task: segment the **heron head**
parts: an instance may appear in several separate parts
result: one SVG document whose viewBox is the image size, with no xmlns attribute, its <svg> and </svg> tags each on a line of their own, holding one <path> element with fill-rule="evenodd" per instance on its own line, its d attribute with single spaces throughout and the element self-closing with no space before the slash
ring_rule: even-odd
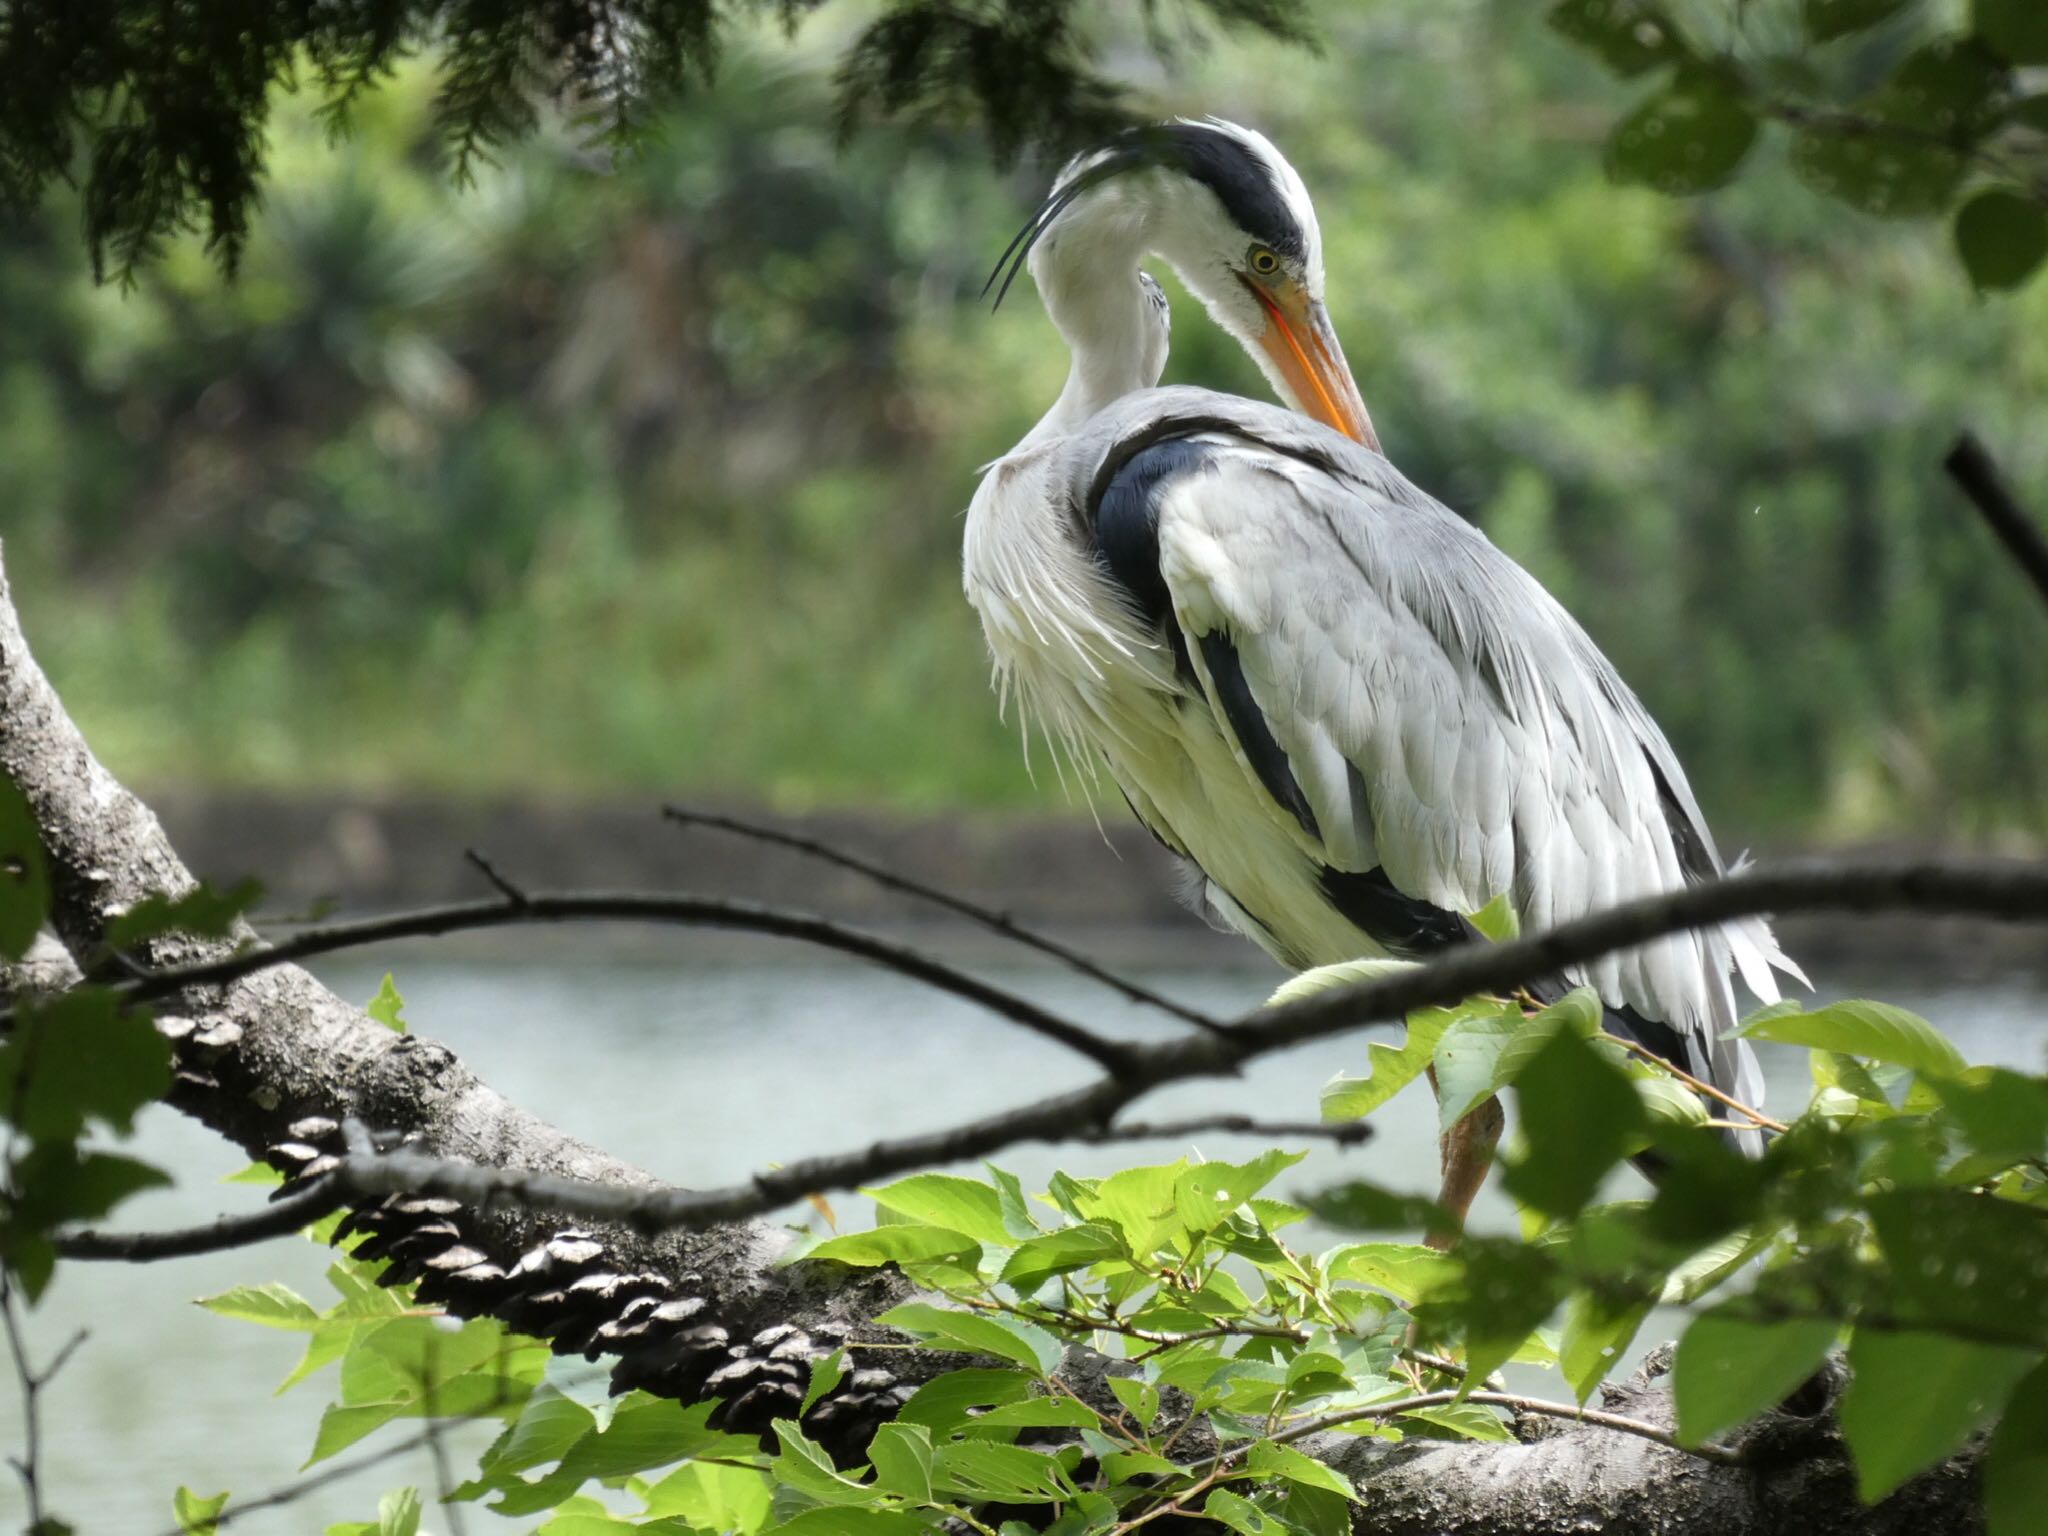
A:
<svg viewBox="0 0 2048 1536">
<path fill-rule="evenodd" d="M 1354 439 L 1377 448 L 1373 429 L 1324 304 L 1324 272 L 1320 234 L 1312 204 L 1300 177 L 1264 135 L 1211 118 L 1202 122 L 1180 121 L 1131 130 L 1102 148 L 1069 162 L 1035 216 L 997 266 L 1007 286 L 1027 259 L 1042 292 L 1052 283 L 1096 281 L 1107 262 L 1132 263 L 1145 250 L 1164 258 L 1217 321 L 1246 347 L 1286 403 Z"/>
</svg>

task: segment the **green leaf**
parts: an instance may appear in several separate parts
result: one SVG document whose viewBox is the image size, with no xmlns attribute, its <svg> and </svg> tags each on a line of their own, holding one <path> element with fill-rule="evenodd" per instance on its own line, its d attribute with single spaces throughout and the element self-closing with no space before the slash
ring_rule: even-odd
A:
<svg viewBox="0 0 2048 1536">
<path fill-rule="evenodd" d="M 1804 0 L 1804 22 L 1809 36 L 1818 43 L 1870 29 L 1903 9 L 1909 0 Z"/>
<path fill-rule="evenodd" d="M 1128 1168 L 1098 1182 L 1091 1191 L 1084 1190 L 1078 1201 L 1082 1218 L 1111 1223 L 1121 1230 L 1132 1252 L 1149 1254 L 1178 1233 L 1179 1223 L 1175 1194 L 1180 1179 L 1189 1166 L 1184 1158 L 1171 1164 Z"/>
<path fill-rule="evenodd" d="M 772 1528 L 772 1536 L 928 1536 L 928 1525 L 924 1519 L 907 1512 L 845 1506 L 807 1510 Z"/>
<path fill-rule="evenodd" d="M 1210 1492 L 1203 1506 L 1204 1515 L 1242 1536 L 1288 1536 L 1288 1529 L 1284 1521 L 1257 1506 L 1247 1499 L 1224 1488 L 1218 1488 Z"/>
<path fill-rule="evenodd" d="M 944 1309 L 925 1303 L 906 1303 L 883 1314 L 875 1321 L 925 1339 L 931 1347 L 1005 1359 L 1043 1375 L 1050 1375 L 1064 1355 L 1061 1343 L 1043 1328 L 1011 1318 Z"/>
<path fill-rule="evenodd" d="M 1301 1162 L 1306 1154 L 1269 1150 L 1246 1163 L 1207 1162 L 1183 1171 L 1174 1184 L 1174 1206 L 1181 1222 L 1190 1232 L 1201 1233 L 1212 1231 L 1282 1171 Z"/>
<path fill-rule="evenodd" d="M 1007 1246 L 1016 1240 L 1004 1220 L 1000 1195 L 994 1186 L 948 1174 L 924 1173 L 905 1178 L 887 1186 L 862 1190 L 879 1204 L 918 1223 L 962 1233 L 981 1242 Z"/>
<path fill-rule="evenodd" d="M 873 1504 L 880 1496 L 883 1490 L 856 1482 L 840 1473 L 827 1452 L 804 1434 L 793 1420 L 777 1419 L 772 1423 L 782 1450 L 773 1462 L 772 1475 L 777 1484 L 796 1488 L 811 1499 L 828 1504 Z"/>
<path fill-rule="evenodd" d="M 365 1012 L 372 1020 L 397 1033 L 407 1033 L 408 1026 L 403 1014 L 403 999 L 395 985 L 392 973 L 386 972 L 377 993 L 365 1006 Z"/>
<path fill-rule="evenodd" d="M 1097 1428 L 1101 1422 L 1095 1412 L 1083 1404 L 1064 1397 L 1034 1396 L 1021 1401 L 992 1408 L 973 1420 L 975 1430 L 990 1428 Z"/>
<path fill-rule="evenodd" d="M 1404 1425 L 1421 1423 L 1449 1431 L 1454 1438 L 1499 1443 L 1514 1443 L 1515 1436 L 1499 1411 L 1486 1406 L 1462 1402 L 1415 1410 L 1400 1416 Z"/>
<path fill-rule="evenodd" d="M 2003 292 L 2023 285 L 2048 257 L 2048 210 L 2029 197 L 2002 189 L 1991 189 L 1973 196 L 1957 212 L 1953 233 L 1959 256 L 1977 289 Z"/>
<path fill-rule="evenodd" d="M 984 1163 L 998 1192 L 1000 1209 L 1010 1241 L 1029 1239 L 1039 1228 L 1031 1213 L 1022 1185 L 1017 1176 L 990 1163 Z"/>
<path fill-rule="evenodd" d="M 33 809 L 20 789 L 6 775 L 0 773 L 0 959 L 19 960 L 28 952 L 48 915 L 51 894 L 46 859 Z"/>
<path fill-rule="evenodd" d="M 1962 1072 L 1967 1064 L 1957 1049 L 1927 1021 L 1893 1005 L 1861 1000 L 1837 1002 L 1809 1012 L 1788 1012 L 1753 1018 L 1735 1032 L 1750 1038 L 1841 1052 L 1872 1060 L 1894 1063 L 1933 1077 L 1950 1077 Z"/>
<path fill-rule="evenodd" d="M 46 1231 L 67 1224 L 96 1220 L 110 1213 L 121 1201 L 142 1190 L 171 1185 L 170 1175 L 155 1166 L 124 1155 L 82 1149 L 75 1141 L 63 1140 L 39 1144 L 13 1169 L 14 1192 L 11 1226 Z"/>
<path fill-rule="evenodd" d="M 1356 1495 L 1351 1483 L 1331 1467 L 1287 1446 L 1280 1445 L 1268 1440 L 1262 1440 L 1254 1444 L 1245 1465 L 1255 1476 L 1275 1478 L 1304 1486 L 1323 1489 L 1353 1501 Z"/>
<path fill-rule="evenodd" d="M 1466 1340 L 1468 1382 L 1476 1385 L 1516 1354 L 1527 1338 L 1542 1324 L 1565 1295 L 1565 1278 L 1550 1254 L 1514 1241 L 1467 1235 L 1449 1255 L 1444 1277 L 1412 1310 L 1432 1333 L 1462 1334 Z"/>
<path fill-rule="evenodd" d="M 1891 1265 L 1888 1276 L 1897 1313 L 1935 1329 L 1952 1328 L 1984 1335 L 2048 1343 L 2048 1289 L 2034 1277 L 2048 1274 L 2048 1222 L 2036 1211 L 1996 1198 L 1940 1189 L 1897 1189 L 1870 1195 L 1866 1200 L 1879 1243 Z"/>
<path fill-rule="evenodd" d="M 1352 1281 L 1377 1287 L 1404 1301 L 1418 1300 L 1446 1277 L 1454 1265 L 1446 1252 L 1423 1244 L 1375 1242 L 1347 1245 L 1334 1250 L 1324 1259 L 1326 1271 L 1332 1280 Z"/>
<path fill-rule="evenodd" d="M 1957 1078 L 1936 1080 L 1934 1087 L 1945 1111 L 1956 1121 L 1969 1145 L 1979 1153 L 2005 1163 L 2048 1158 L 2048 1081 L 1999 1068 L 1973 1067 Z"/>
<path fill-rule="evenodd" d="M 214 1536 L 218 1529 L 218 1519 L 229 1498 L 227 1490 L 212 1496 L 200 1496 L 181 1484 L 174 1495 L 173 1510 L 180 1531 L 187 1536 Z"/>
<path fill-rule="evenodd" d="M 1456 1233 L 1461 1226 L 1454 1214 L 1426 1198 L 1398 1194 L 1359 1180 L 1312 1193 L 1303 1199 L 1315 1217 L 1327 1225 L 1342 1230 L 1365 1231 L 1404 1231 Z"/>
<path fill-rule="evenodd" d="M 822 1358 L 812 1360 L 809 1365 L 809 1375 L 805 1394 L 798 1415 L 800 1420 L 819 1401 L 835 1389 L 843 1378 L 845 1351 L 843 1347 Z"/>
<path fill-rule="evenodd" d="M 310 1331 L 320 1326 L 322 1316 L 304 1299 L 282 1283 L 270 1283 L 259 1286 L 240 1286 L 214 1296 L 198 1299 L 197 1305 L 217 1315 L 279 1329 Z"/>
<path fill-rule="evenodd" d="M 352 1406 L 331 1404 L 323 1414 L 313 1450 L 302 1466 L 302 1470 L 328 1458 L 355 1443 L 404 1412 L 406 1404 L 398 1400 Z"/>
<path fill-rule="evenodd" d="M 1857 1470 L 1859 1495 L 1866 1504 L 1875 1503 L 1910 1477 L 1950 1455 L 1999 1412 L 2011 1390 L 2038 1360 L 2038 1352 L 1989 1346 L 1935 1333 L 1858 1329 L 1851 1341 L 1847 1358 L 1854 1374 L 1840 1404 L 1840 1422 Z"/>
<path fill-rule="evenodd" d="M 1561 1029 L 1530 1060 L 1516 1081 L 1517 1103 L 1528 1150 L 1506 1166 L 1503 1185 L 1527 1206 L 1557 1217 L 1573 1216 L 1588 1202 L 1605 1176 L 1637 1142 L 1648 1121 L 1639 1098 L 1626 1075 L 1596 1055 L 1587 1042 Z"/>
<path fill-rule="evenodd" d="M 2035 0 L 1974 0 L 1974 30 L 2005 60 L 2016 65 L 2048 64 L 2048 7 Z"/>
<path fill-rule="evenodd" d="M 1549 26 L 1595 55 L 1606 67 L 1624 78 L 1634 77 L 1660 65 L 1681 62 L 1690 54 L 1682 37 L 1675 33 L 1657 8 L 1643 0 L 1562 0 L 1547 16 Z"/>
<path fill-rule="evenodd" d="M 1650 1304 L 1617 1300 L 1591 1291 L 1576 1291 L 1567 1302 L 1559 1348 L 1559 1364 L 1565 1378 L 1582 1405 L 1622 1359 L 1650 1310 Z"/>
<path fill-rule="evenodd" d="M 647 1489 L 644 1498 L 647 1517 L 679 1517 L 695 1530 L 750 1536 L 767 1525 L 773 1504 L 768 1472 L 698 1461 L 684 1464 Z"/>
<path fill-rule="evenodd" d="M 918 1503 L 930 1502 L 932 1495 L 933 1440 L 930 1431 L 922 1426 L 895 1422 L 881 1425 L 868 1449 L 879 1487 Z"/>
<path fill-rule="evenodd" d="M 377 1528 L 378 1536 L 417 1536 L 421 1518 L 421 1501 L 417 1488 L 405 1487 L 385 1494 L 380 1501 Z"/>
<path fill-rule="evenodd" d="M 1945 211 L 1965 175 L 1966 163 L 1960 154 L 1940 145 L 1907 139 L 1891 139 L 1816 126 L 1799 129 L 1792 141 L 1791 162 L 1796 173 L 1812 188 L 1865 213 L 1888 218 L 1924 218 Z"/>
<path fill-rule="evenodd" d="M 891 1224 L 868 1231 L 844 1234 L 819 1243 L 804 1255 L 806 1261 L 830 1260 L 856 1267 L 876 1267 L 887 1264 L 899 1265 L 950 1257 L 964 1257 L 969 1264 L 978 1264 L 982 1245 L 977 1239 L 954 1230 L 918 1224 Z"/>
<path fill-rule="evenodd" d="M 144 1015 L 119 1012 L 115 997 L 104 989 L 84 988 L 32 1005 L 17 1014 L 13 1028 L 0 1044 L 0 1110 L 30 1139 L 47 1141 L 75 1141 L 90 1120 L 100 1120 L 123 1135 L 132 1132 L 135 1112 L 165 1094 L 170 1084 L 169 1045 Z"/>
<path fill-rule="evenodd" d="M 1112 1393 L 1124 1409 L 1142 1430 L 1149 1432 L 1157 1419 L 1161 1404 L 1160 1396 L 1156 1387 L 1138 1377 L 1109 1377 L 1108 1384 Z"/>
<path fill-rule="evenodd" d="M 1679 1342 L 1673 1369 L 1678 1439 L 1696 1446 L 1778 1404 L 1816 1370 L 1839 1335 L 1838 1324 L 1825 1320 L 1755 1321 L 1727 1308 L 1697 1316 Z"/>
<path fill-rule="evenodd" d="M 1760 127 L 1757 117 L 1718 72 L 1692 69 L 1680 74 L 1668 87 L 1642 103 L 1617 126 L 1607 143 L 1605 161 L 1609 175 L 1618 182 L 1642 184 L 1669 195 L 1693 195 L 1721 186 L 1731 179 L 1755 141 Z"/>
<path fill-rule="evenodd" d="M 1429 1065 L 1446 1028 L 1458 1014 L 1455 1010 L 1433 1008 L 1416 1011 L 1408 1016 L 1405 1039 L 1399 1048 L 1376 1041 L 1368 1046 L 1368 1071 L 1364 1078 L 1352 1078 L 1340 1073 L 1324 1087 L 1321 1099 L 1321 1117 L 1328 1122 L 1363 1119 L 1423 1074 Z"/>
<path fill-rule="evenodd" d="M 1032 1394 L 1033 1376 L 1014 1370 L 968 1368 L 939 1375 L 918 1388 L 898 1414 L 898 1422 L 925 1425 L 937 1435 L 949 1435 L 971 1420 L 975 1411 L 1024 1400 Z"/>
<path fill-rule="evenodd" d="M 1018 1245 L 1004 1266 L 999 1278 L 1026 1296 L 1036 1291 L 1047 1279 L 1126 1255 L 1122 1238 L 1114 1229 L 1095 1223 L 1084 1223 L 1034 1237 Z"/>
<path fill-rule="evenodd" d="M 1053 1457 L 1019 1447 L 982 1440 L 962 1440 L 936 1445 L 931 1464 L 933 1492 L 975 1501 L 1061 1502 L 1075 1497 L 1077 1491 L 1060 1462 Z"/>
<path fill-rule="evenodd" d="M 2037 1527 L 2041 1510 L 2048 1507 L 2048 1360 L 2038 1365 L 2013 1391 L 2002 1420 L 1992 1438 L 1982 1466 L 1983 1494 L 1988 1536 L 2029 1536 Z"/>
<path fill-rule="evenodd" d="M 1269 1008 L 1283 1006 L 1331 989 L 1377 980 L 1415 967 L 1418 962 L 1380 957 L 1363 957 L 1308 969 L 1295 974 L 1282 983 L 1267 999 L 1264 1006 Z"/>
<path fill-rule="evenodd" d="M 1433 1056 L 1438 1088 L 1440 1132 L 1447 1133 L 1457 1122 L 1496 1091 L 1498 1059 L 1504 1047 L 1525 1022 L 1519 1008 L 1504 1004 L 1480 1003 L 1467 1005 L 1465 1011 L 1444 1030 Z"/>
<path fill-rule="evenodd" d="M 244 880 L 224 893 L 202 883 L 174 898 L 159 894 L 151 894 L 108 922 L 104 941 L 113 949 L 128 949 L 147 940 L 167 934 L 177 933 L 206 938 L 224 938 L 233 933 L 240 916 L 259 900 L 262 888 L 255 880 Z"/>
</svg>

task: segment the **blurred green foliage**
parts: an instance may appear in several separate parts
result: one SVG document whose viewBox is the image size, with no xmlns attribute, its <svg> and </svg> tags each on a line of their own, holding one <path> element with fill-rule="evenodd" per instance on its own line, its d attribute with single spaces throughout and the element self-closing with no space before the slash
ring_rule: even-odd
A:
<svg viewBox="0 0 2048 1536">
<path fill-rule="evenodd" d="M 838 150 L 830 88 L 802 50 L 741 51 L 611 175 L 566 133 L 529 139 L 462 192 L 448 183 L 424 66 L 361 98 L 356 137 L 335 148 L 309 106 L 285 98 L 271 117 L 270 193 L 231 286 L 196 240 L 174 244 L 131 292 L 93 286 L 68 196 L 0 239 L 0 504 L 18 598 L 66 700 L 119 770 L 159 780 L 501 791 L 741 792 L 785 803 L 1006 804 L 1040 799 L 988 694 L 982 644 L 957 588 L 958 523 L 978 465 L 1008 447 L 1057 391 L 1065 357 L 1028 294 L 991 319 L 973 295 L 1045 175 L 993 176 L 973 143 L 934 127 L 879 129 Z M 1937 469 L 1957 425 L 1974 426 L 2037 505 L 2048 504 L 2048 282 L 1982 301 L 1936 227 L 1886 224 L 1812 195 L 1767 134 L 1726 192 L 1684 201 L 1609 181 L 1600 146 L 1642 89 L 1614 78 L 1528 7 L 1490 0 L 1323 6 L 1324 56 L 1250 41 L 1151 84 L 1171 106 L 1246 119 L 1274 134 L 1320 198 L 1337 322 L 1390 451 L 1413 478 L 1477 520 L 1578 613 L 1670 730 L 1714 818 L 1738 836 L 1993 835 L 2048 825 L 2048 649 L 2029 595 Z M 1183 301 L 1170 377 L 1263 395 L 1256 373 Z"/>
</svg>

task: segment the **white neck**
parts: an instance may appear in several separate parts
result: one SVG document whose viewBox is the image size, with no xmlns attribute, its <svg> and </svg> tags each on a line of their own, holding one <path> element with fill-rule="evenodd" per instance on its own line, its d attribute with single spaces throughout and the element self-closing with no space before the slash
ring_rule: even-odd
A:
<svg viewBox="0 0 2048 1536">
<path fill-rule="evenodd" d="M 1116 399 L 1156 385 L 1166 364 L 1167 340 L 1163 322 L 1139 278 L 1139 259 L 1146 246 L 1141 207 L 1133 200 L 1099 195 L 1080 199 L 1033 248 L 1030 263 L 1033 279 L 1050 318 L 1069 346 L 1073 363 L 1060 397 L 1019 447 L 1072 431 Z"/>
</svg>

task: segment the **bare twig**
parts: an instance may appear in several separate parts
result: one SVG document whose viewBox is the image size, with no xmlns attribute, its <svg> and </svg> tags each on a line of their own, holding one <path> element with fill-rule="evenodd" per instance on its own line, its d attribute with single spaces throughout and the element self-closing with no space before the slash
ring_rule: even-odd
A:
<svg viewBox="0 0 2048 1536">
<path fill-rule="evenodd" d="M 705 896 L 627 892 L 619 893 L 520 893 L 495 901 L 454 903 L 304 930 L 279 943 L 194 965 L 154 971 L 119 988 L 124 997 L 142 1001 L 233 981 L 279 965 L 393 940 L 536 923 L 641 922 L 755 932 L 847 953 L 979 1005 L 1017 1025 L 1083 1055 L 1108 1071 L 1121 1071 L 1127 1063 L 1131 1048 L 1103 1037 L 1016 994 L 980 980 L 908 946 L 812 914 Z"/>
<path fill-rule="evenodd" d="M 1987 449 L 1972 432 L 1962 432 L 1944 461 L 1944 467 L 2024 573 L 2028 576 L 2044 600 L 2048 602 L 2048 536 L 2017 500 Z"/>
<path fill-rule="evenodd" d="M 1749 1105 L 1743 1103 L 1712 1084 L 1691 1074 L 1638 1042 L 1612 1033 L 1603 1032 L 1603 1037 L 1616 1043 L 1695 1092 L 1719 1103 L 1741 1115 L 1751 1125 L 1782 1134 L 1788 1129 L 1786 1124 Z M 1748 1129 L 1747 1124 L 1732 1128 Z"/>
<path fill-rule="evenodd" d="M 432 1437 L 440 1431 L 430 1428 L 362 1456 L 333 1464 L 319 1472 L 279 1487 L 266 1494 L 247 1500 L 232 1500 L 215 1519 L 215 1527 L 225 1527 L 259 1511 L 293 1504 L 323 1487 L 385 1464 L 415 1451 L 427 1448 Z M 171 1527 L 162 1536 L 181 1536 L 182 1527 Z"/>
<path fill-rule="evenodd" d="M 0 1326 L 4 1329 L 22 1399 L 24 1440 L 21 1455 L 8 1457 L 23 1485 L 27 1509 L 27 1530 L 33 1534 L 46 1529 L 41 1486 L 41 1393 L 59 1373 L 88 1335 L 82 1329 L 63 1344 L 46 1367 L 39 1371 L 32 1367 L 16 1308 L 16 1286 L 10 1274 L 0 1270 Z"/>
<path fill-rule="evenodd" d="M 469 848 L 464 850 L 464 859 L 509 901 L 523 906 L 527 900 L 526 892 L 508 878 L 479 849 Z"/>
<path fill-rule="evenodd" d="M 1222 1114 L 1168 1122 L 1135 1122 L 1078 1132 L 1071 1139 L 1092 1144 L 1153 1140 L 1180 1140 L 1207 1133 L 1251 1136 L 1271 1140 L 1312 1138 L 1343 1146 L 1355 1146 L 1371 1138 L 1375 1129 L 1364 1121 L 1334 1122 L 1268 1122 L 1241 1115 Z"/>
<path fill-rule="evenodd" d="M 239 1248 L 293 1233 L 346 1203 L 350 1191 L 326 1176 L 281 1197 L 262 1210 L 239 1216 L 225 1216 L 201 1226 L 160 1232 L 112 1233 L 84 1230 L 58 1235 L 54 1240 L 58 1253 L 67 1259 L 133 1262 L 151 1262 Z"/>
<path fill-rule="evenodd" d="M 1300 1044 L 1402 1020 L 1412 1011 L 1481 994 L 1509 994 L 1528 983 L 1668 934 L 1777 910 L 1907 910 L 1960 912 L 2007 920 L 2048 918 L 2048 864 L 2030 861 L 1816 860 L 1765 867 L 1647 897 L 1506 944 L 1462 945 L 1429 962 L 1248 1014 L 1222 1035 L 1200 1034 L 1157 1043 L 1115 1044 L 910 951 L 802 914 L 693 897 L 535 895 L 524 908 L 510 903 L 463 904 L 318 929 L 277 947 L 152 975 L 122 991 L 136 999 L 235 978 L 295 959 L 392 938 L 535 921 L 642 919 L 748 927 L 867 954 L 880 951 L 904 974 L 939 973 L 933 985 L 964 995 L 994 994 L 989 1006 L 1057 1039 L 1088 1055 L 1102 1051 L 1107 1074 L 1094 1083 L 939 1131 L 873 1143 L 864 1149 L 791 1162 L 736 1185 L 700 1191 L 627 1189 L 583 1180 L 496 1170 L 398 1152 L 376 1160 L 376 1193 L 435 1193 L 484 1204 L 526 1203 L 651 1230 L 702 1227 L 764 1214 L 810 1194 L 854 1187 L 891 1173 L 987 1155 L 1025 1141 L 1095 1137 L 1131 1102 L 1169 1083 L 1236 1074 L 1248 1061 Z"/>
<path fill-rule="evenodd" d="M 1007 914 L 994 910 L 811 837 L 727 815 L 672 804 L 664 807 L 663 816 L 681 826 L 708 828 L 775 845 L 848 870 L 880 886 L 947 909 L 1018 944 L 1037 951 L 1137 1003 L 1148 1005 L 1204 1030 L 1219 1031 L 1228 1026 L 1206 1014 L 1129 980 L 1080 952 L 1022 926 Z"/>
</svg>

